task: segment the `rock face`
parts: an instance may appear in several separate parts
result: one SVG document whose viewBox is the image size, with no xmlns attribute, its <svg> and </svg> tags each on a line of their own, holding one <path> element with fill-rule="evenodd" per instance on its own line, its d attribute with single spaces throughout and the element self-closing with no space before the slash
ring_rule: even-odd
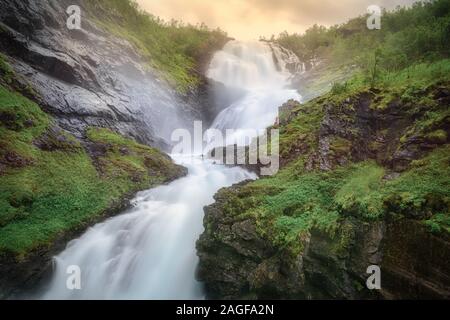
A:
<svg viewBox="0 0 450 320">
<path fill-rule="evenodd" d="M 305 233 L 299 233 L 296 245 L 302 250 L 293 250 L 289 245 L 281 246 L 273 242 L 270 236 L 273 222 L 264 223 L 263 205 L 255 197 L 262 187 L 251 182 L 245 182 L 220 191 L 215 197 L 216 202 L 206 208 L 204 221 L 205 231 L 197 243 L 199 259 L 198 279 L 205 282 L 208 298 L 217 299 L 450 299 L 450 267 L 447 260 L 450 255 L 450 238 L 448 233 L 432 234 L 423 222 L 433 209 L 432 202 L 425 204 L 425 208 L 389 208 L 390 204 L 385 202 L 387 214 L 379 219 L 363 219 L 357 212 L 341 211 L 337 230 L 332 234 L 314 226 Z M 422 158 L 431 151 L 446 143 L 449 132 L 448 119 L 444 116 L 430 125 L 428 130 L 442 134 L 427 134 L 421 131 L 419 123 L 429 109 L 419 103 L 410 104 L 396 98 L 380 108 L 380 91 L 361 93 L 338 102 L 321 98 L 310 103 L 311 109 L 301 107 L 296 101 L 290 101 L 283 106 L 280 114 L 282 167 L 303 157 L 305 172 L 333 172 L 337 167 L 368 160 L 374 161 L 386 171 L 385 180 L 393 180 L 409 169 L 412 161 Z M 423 90 L 419 95 L 433 98 L 433 112 L 444 115 L 449 102 L 448 83 Z M 370 290 L 366 287 L 367 267 L 375 264 L 381 268 L 382 290 Z M 286 126 L 297 119 L 303 122 L 318 122 L 307 127 L 309 134 L 298 133 L 296 139 L 283 138 L 283 132 L 289 132 Z M 264 189 L 269 195 L 278 191 L 274 190 Z M 291 210 L 283 213 L 288 217 L 294 214 Z M 287 140 L 292 142 L 283 145 Z"/>
<path fill-rule="evenodd" d="M 25 86 L 31 86 L 37 94 L 34 98 L 45 110 L 56 117 L 60 126 L 79 137 L 83 136 L 86 127 L 91 126 L 107 127 L 141 142 L 161 147 L 167 147 L 172 129 L 183 127 L 184 122 L 202 118 L 201 107 L 197 107 L 198 100 L 186 101 L 158 78 L 156 72 L 148 68 L 130 43 L 105 33 L 92 22 L 81 0 L 65 1 L 2 0 L 0 14 L 0 50 L 7 55 L 16 73 L 24 77 Z M 69 30 L 66 25 L 67 17 L 66 10 L 71 5 L 80 5 L 82 14 L 81 30 Z"/>
<path fill-rule="evenodd" d="M 308 237 L 302 239 L 305 249 L 302 253 L 295 255 L 272 246 L 255 231 L 257 220 L 233 220 L 223 214 L 223 203 L 218 195 L 216 204 L 206 207 L 206 217 L 207 233 L 203 234 L 197 245 L 201 262 L 198 272 L 198 278 L 205 282 L 209 298 L 216 299 L 446 299 L 450 298 L 450 270 L 447 259 L 450 253 L 450 238 L 443 238 L 430 234 L 419 222 L 408 219 L 399 221 L 391 220 L 369 223 L 351 219 L 345 222 L 346 231 L 351 233 L 350 244 L 346 250 L 336 250 L 336 243 L 343 239 L 343 234 L 333 237 L 321 231 L 313 229 Z M 364 286 L 369 276 L 366 272 L 369 265 L 378 265 L 382 271 L 382 291 L 370 291 Z"/>
<path fill-rule="evenodd" d="M 131 44 L 104 31 L 95 24 L 82 0 L 0 0 L 0 51 L 14 71 L 10 84 L 6 76 L 0 80 L 2 86 L 11 88 L 37 103 L 45 112 L 51 115 L 52 124 L 48 131 L 33 141 L 32 147 L 49 152 L 64 152 L 73 147 L 72 143 L 79 140 L 97 169 L 100 180 L 105 173 L 100 163 L 113 147 L 110 143 L 93 143 L 87 136 L 87 129 L 93 127 L 107 128 L 124 136 L 130 137 L 143 144 L 157 147 L 167 152 L 170 148 L 170 135 L 174 129 L 188 127 L 193 120 L 203 120 L 208 102 L 209 87 L 206 79 L 201 87 L 183 96 L 168 85 L 156 70 L 152 70 Z M 131 190 L 120 189 L 121 195 L 113 201 L 95 218 L 60 234 L 51 244 L 35 250 L 19 261 L 16 256 L 2 255 L 0 260 L 0 298 L 6 298 L 19 291 L 31 288 L 51 269 L 52 256 L 61 251 L 70 240 L 78 236 L 91 225 L 125 210 L 129 205 L 129 201 L 135 192 L 151 186 L 141 184 L 144 174 L 137 172 L 129 178 L 135 187 Z M 156 171 L 167 168 L 167 179 L 159 182 L 169 182 L 186 174 L 185 169 L 177 166 L 167 166 L 151 157 L 145 157 L 143 165 L 149 168 L 148 175 L 158 176 Z M 32 160 L 9 151 L 0 161 L 0 177 L 10 168 L 21 169 L 33 164 Z M 81 30 L 69 30 L 66 25 L 68 15 L 65 10 L 72 5 L 78 5 L 82 9 Z M 8 113 L 0 113 L 0 123 L 6 127 L 14 125 L 16 119 Z M 134 153 L 123 146 L 116 156 L 127 158 Z M 25 120 L 24 127 L 33 127 L 33 123 Z M 67 136 L 79 138 L 66 140 Z M 209 52 L 203 59 L 207 62 Z M 172 162 L 165 155 L 166 162 Z M 161 167 L 157 170 L 153 168 L 157 165 Z M 129 169 L 133 166 L 123 165 Z"/>
</svg>

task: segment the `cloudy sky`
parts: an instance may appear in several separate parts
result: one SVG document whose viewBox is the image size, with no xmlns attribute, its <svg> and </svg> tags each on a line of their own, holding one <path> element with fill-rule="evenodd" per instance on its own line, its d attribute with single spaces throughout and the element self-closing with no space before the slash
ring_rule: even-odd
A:
<svg viewBox="0 0 450 320">
<path fill-rule="evenodd" d="M 302 32 L 307 28 L 315 23 L 329 26 L 338 23 L 344 22 L 349 18 L 365 13 L 369 5 L 378 5 L 385 8 L 393 8 L 399 5 L 411 4 L 415 0 L 137 0 L 141 7 L 153 14 L 161 17 L 166 20 L 175 19 L 193 23 L 203 22 L 212 27 L 219 27 L 227 32 L 231 36 L 241 40 L 257 39 L 261 35 L 269 37 L 273 34 L 277 35 L 281 32 L 286 30 L 290 32 Z"/>
</svg>

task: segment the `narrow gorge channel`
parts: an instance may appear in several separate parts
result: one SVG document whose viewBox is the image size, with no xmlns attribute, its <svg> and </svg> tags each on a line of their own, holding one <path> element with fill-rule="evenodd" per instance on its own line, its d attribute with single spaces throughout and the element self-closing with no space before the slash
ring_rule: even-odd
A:
<svg viewBox="0 0 450 320">
<path fill-rule="evenodd" d="M 213 196 L 220 189 L 248 179 L 257 179 L 256 175 L 238 167 L 221 166 L 200 156 L 171 155 L 176 162 L 188 168 L 188 175 L 167 185 L 139 193 L 132 202 L 134 208 L 121 215 L 94 226 L 78 239 L 71 242 L 64 251 L 54 258 L 54 269 L 51 281 L 41 289 L 38 298 L 43 299 L 204 299 L 205 295 L 201 285 L 195 277 L 198 260 L 195 244 L 203 230 L 203 207 L 214 202 Z M 223 130 L 230 129 L 263 129 L 273 124 L 277 117 L 279 106 L 289 99 L 300 99 L 298 92 L 289 88 L 291 74 L 284 65 L 282 53 L 263 43 L 246 43 L 230 41 L 222 51 L 216 53 L 207 72 L 208 77 L 224 85 L 222 95 L 227 95 L 231 103 L 219 113 L 213 123 L 212 128 Z M 81 290 L 70 291 L 66 289 L 67 268 L 74 265 L 81 268 Z"/>
</svg>

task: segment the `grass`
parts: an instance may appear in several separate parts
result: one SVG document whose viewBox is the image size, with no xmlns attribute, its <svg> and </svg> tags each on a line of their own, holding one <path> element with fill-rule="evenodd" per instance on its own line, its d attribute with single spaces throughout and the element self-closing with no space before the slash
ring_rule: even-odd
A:
<svg viewBox="0 0 450 320">
<path fill-rule="evenodd" d="M 337 105 L 342 103 L 349 98 L 355 97 L 362 93 L 368 93 L 379 96 L 373 100 L 377 102 L 370 107 L 381 110 L 386 109 L 387 105 L 396 100 L 400 101 L 404 104 L 416 105 L 413 107 L 426 106 L 432 107 L 436 103 L 432 94 L 434 88 L 441 86 L 448 86 L 450 70 L 450 59 L 443 59 L 438 61 L 417 63 L 398 71 L 387 72 L 380 70 L 375 82 L 371 81 L 364 72 L 360 70 L 354 73 L 350 79 L 342 82 L 335 82 L 329 91 L 320 97 L 307 102 L 310 103 L 316 103 L 318 109 L 323 109 L 323 102 L 332 102 Z M 434 122 L 435 118 L 440 117 L 446 119 L 449 111 L 440 111 L 436 113 L 431 112 L 417 123 L 424 125 L 427 117 L 430 118 L 430 122 Z M 412 108 L 411 112 L 417 111 Z"/>
<path fill-rule="evenodd" d="M 275 41 L 294 52 L 305 62 L 321 60 L 327 61 L 327 65 L 338 66 L 344 65 L 357 67 L 363 70 L 371 82 L 376 81 L 379 76 L 379 70 L 390 72 L 396 72 L 415 64 L 427 61 L 437 61 L 450 55 L 448 44 L 450 37 L 449 29 L 450 23 L 450 6 L 448 0 L 432 0 L 430 1 L 419 1 L 408 7 L 398 7 L 393 10 L 383 12 L 383 27 L 379 30 L 368 30 L 366 23 L 368 15 L 361 15 L 342 24 L 329 27 L 314 25 L 302 34 L 294 34 L 282 33 Z"/>
<path fill-rule="evenodd" d="M 280 156 L 283 158 L 288 158 L 292 154 L 297 154 L 296 150 L 302 150 L 305 154 L 307 150 L 311 150 L 317 143 L 314 132 L 315 133 L 320 129 L 320 125 L 324 114 L 322 99 L 318 98 L 309 102 L 307 108 L 303 105 L 299 104 L 289 113 L 295 115 L 287 124 L 279 127 L 280 131 Z"/>
<path fill-rule="evenodd" d="M 336 251 L 347 245 L 353 231 L 348 222 L 350 218 L 368 222 L 382 219 L 388 215 L 399 215 L 421 221 L 434 233 L 449 231 L 450 193 L 450 178 L 448 169 L 450 162 L 450 148 L 446 142 L 449 117 L 447 105 L 437 102 L 435 95 L 442 88 L 448 88 L 448 76 L 438 70 L 449 66 L 449 60 L 438 62 L 411 67 L 414 80 L 406 77 L 404 71 L 384 82 L 384 86 L 374 90 L 360 79 L 355 78 L 342 90 L 337 90 L 303 104 L 298 103 L 289 110 L 284 110 L 280 118 L 280 154 L 284 162 L 282 169 L 275 175 L 252 182 L 231 191 L 227 189 L 220 191 L 219 197 L 223 202 L 223 212 L 234 219 L 252 218 L 256 223 L 259 234 L 276 247 L 286 249 L 296 254 L 303 250 L 304 240 L 313 229 L 318 229 L 335 237 Z M 327 113 L 341 118 L 351 124 L 354 119 L 347 115 L 355 112 L 347 101 L 354 101 L 359 94 L 369 92 L 375 102 L 386 100 L 387 104 L 399 99 L 402 105 L 400 112 L 415 119 L 399 140 L 400 145 L 408 142 L 412 136 L 442 146 L 436 148 L 425 157 L 412 162 L 408 168 L 397 177 L 386 179 L 388 169 L 372 160 L 335 167 L 329 171 L 306 169 L 307 160 L 312 156 L 317 158 L 318 138 L 325 113 L 325 107 L 333 109 Z M 330 138 L 330 155 L 349 154 L 352 146 L 351 140 L 335 136 Z M 376 109 L 380 106 L 376 103 L 371 107 Z"/>
<path fill-rule="evenodd" d="M 102 217 L 113 204 L 121 202 L 125 196 L 135 192 L 161 183 L 180 174 L 183 170 L 172 163 L 170 159 L 153 148 L 141 145 L 106 129 L 92 128 L 86 133 L 90 142 L 106 152 L 93 159 L 75 138 L 66 132 L 52 130 L 54 126 L 53 120 L 34 103 L 20 95 L 0 86 L 0 254 L 12 254 L 19 258 L 38 248 L 49 246 L 59 236 L 86 225 Z M 39 147 L 39 141 L 43 141 L 52 148 Z"/>
<path fill-rule="evenodd" d="M 341 167 L 329 172 L 316 171 L 310 172 L 299 172 L 296 165 L 292 164 L 280 171 L 277 175 L 252 182 L 240 188 L 238 192 L 231 193 L 225 189 L 221 191 L 220 198 L 226 199 L 223 209 L 224 213 L 237 219 L 252 217 L 256 220 L 259 234 L 273 243 L 276 247 L 288 249 L 295 254 L 304 250 L 302 241 L 312 229 L 316 228 L 342 240 L 346 238 L 342 228 L 346 225 L 346 219 L 351 216 L 364 221 L 372 221 L 380 219 L 389 214 L 402 214 L 411 218 L 420 218 L 435 232 L 449 232 L 450 178 L 447 168 L 450 161 L 450 148 L 447 146 L 436 150 L 395 180 L 384 180 L 385 169 L 371 161 Z"/>
<path fill-rule="evenodd" d="M 410 170 L 409 170 L 396 179 L 388 182 L 383 190 L 384 204 L 387 210 L 404 214 L 408 216 L 421 218 L 430 217 L 437 213 L 449 212 L 450 208 L 450 174 L 448 169 L 450 162 L 450 147 L 446 145 L 433 151 L 430 155 L 423 159 L 414 161 Z"/>
<path fill-rule="evenodd" d="M 377 218 L 383 214 L 383 210 L 381 201 L 381 197 L 377 194 L 383 186 L 382 179 L 385 174 L 385 170 L 374 163 L 368 163 L 356 168 L 344 181 L 344 183 L 340 189 L 335 195 L 333 199 L 339 209 L 340 212 L 352 213 L 369 218 Z"/>
<path fill-rule="evenodd" d="M 398 72 L 389 72 L 383 73 L 379 81 L 380 86 L 383 88 L 395 87 L 408 88 L 410 91 L 419 89 L 432 83 L 449 80 L 448 79 L 450 72 L 450 59 L 442 59 L 442 60 L 431 62 L 426 62 L 414 64 Z"/>
</svg>

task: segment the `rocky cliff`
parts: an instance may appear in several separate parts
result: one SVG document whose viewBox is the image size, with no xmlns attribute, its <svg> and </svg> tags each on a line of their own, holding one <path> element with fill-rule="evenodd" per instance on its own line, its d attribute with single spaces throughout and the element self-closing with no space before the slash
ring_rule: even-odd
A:
<svg viewBox="0 0 450 320">
<path fill-rule="evenodd" d="M 63 250 L 66 244 L 93 224 L 126 209 L 132 196 L 138 191 L 169 182 L 186 174 L 185 168 L 174 164 L 170 158 L 154 147 L 169 149 L 171 129 L 183 127 L 194 119 L 203 120 L 208 99 L 208 84 L 205 80 L 198 88 L 192 88 L 191 92 L 182 94 L 175 90 L 160 76 L 162 71 L 151 68 L 148 63 L 130 43 L 99 28 L 94 20 L 96 13 L 87 7 L 85 1 L 38 1 L 0 0 L 0 298 L 6 298 L 35 286 L 51 268 L 52 256 Z M 66 25 L 67 16 L 66 9 L 71 5 L 79 5 L 82 13 L 81 30 L 69 30 Z"/>
<path fill-rule="evenodd" d="M 201 103 L 206 103 L 207 83 L 197 92 L 193 92 L 188 99 L 174 91 L 147 63 L 130 43 L 106 32 L 94 23 L 96 13 L 89 10 L 83 1 L 37 1 L 1 0 L 0 5 L 0 51 L 6 54 L 15 72 L 25 77 L 24 87 L 30 86 L 36 94 L 33 98 L 48 112 L 56 117 L 60 126 L 79 137 L 83 136 L 87 127 L 92 126 L 106 127 L 145 143 L 165 148 L 169 143 L 170 133 L 192 119 L 203 119 Z M 66 11 L 71 4 L 81 6 L 81 30 L 69 30 L 65 24 L 69 16 Z"/>
<path fill-rule="evenodd" d="M 330 93 L 305 104 L 289 101 L 280 110 L 280 145 L 282 168 L 277 175 L 223 189 L 215 197 L 216 203 L 205 208 L 205 231 L 197 244 L 200 261 L 198 278 L 205 282 L 209 298 L 238 299 L 242 298 L 261 299 L 387 299 L 450 298 L 450 271 L 447 260 L 450 255 L 449 183 L 448 168 L 450 157 L 448 144 L 449 124 L 448 106 L 450 102 L 449 83 L 444 81 L 414 89 L 408 88 L 361 89 L 353 92 Z M 369 290 L 366 285 L 367 268 L 374 264 L 381 268 L 381 290 Z"/>
</svg>

